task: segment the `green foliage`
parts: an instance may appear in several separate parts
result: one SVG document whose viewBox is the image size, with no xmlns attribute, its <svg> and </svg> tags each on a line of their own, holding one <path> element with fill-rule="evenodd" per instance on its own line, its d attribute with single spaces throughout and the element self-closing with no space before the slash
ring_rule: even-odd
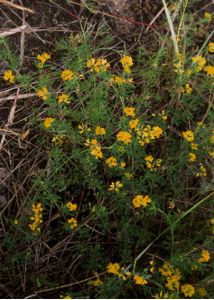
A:
<svg viewBox="0 0 214 300">
<path fill-rule="evenodd" d="M 102 26 L 93 40 L 88 31 L 59 40 L 50 58 L 40 65 L 36 63 L 34 72 L 15 76 L 16 81 L 28 92 L 32 89 L 36 90 L 39 104 L 28 123 L 31 128 L 42 133 L 34 141 L 43 148 L 46 157 L 36 173 L 25 209 L 21 209 L 17 225 L 7 219 L 8 232 L 4 237 L 2 247 L 9 252 L 9 258 L 3 273 L 9 272 L 14 265 L 29 270 L 37 257 L 39 261 L 36 268 L 43 270 L 31 279 L 36 287 L 28 287 L 28 291 L 47 290 L 73 282 L 71 293 L 77 297 L 114 298 L 148 298 L 161 297 L 182 298 L 186 296 L 182 289 L 183 284 L 191 284 L 194 288 L 194 296 L 202 297 L 198 289 L 207 285 L 201 283 L 213 273 L 214 266 L 210 259 L 199 262 L 203 248 L 212 252 L 213 232 L 213 198 L 212 185 L 213 133 L 211 129 L 213 118 L 212 106 L 213 96 L 213 77 L 206 74 L 203 68 L 197 72 L 191 58 L 195 55 L 194 24 L 190 17 L 189 30 L 178 45 L 184 54 L 178 57 L 172 55 L 172 46 L 161 41 L 159 50 L 140 46 L 133 57 L 133 65 L 131 55 L 123 55 L 111 45 L 113 40 Z M 16 69 L 18 64 L 5 39 L 1 41 L 0 59 L 7 62 L 7 69 Z M 107 267 L 110 262 L 120 264 L 119 271 L 113 273 Z M 166 276 L 160 270 L 164 262 L 168 263 L 167 270 L 171 273 Z M 211 64 L 210 56 L 204 49 L 202 54 L 207 60 L 207 64 Z M 43 268 L 48 255 L 49 272 L 44 272 Z M 63 71 L 71 72 L 69 81 L 63 78 Z M 122 62 L 122 56 L 129 62 L 128 71 Z M 47 88 L 47 94 L 39 96 L 39 90 Z M 59 97 L 63 94 L 69 100 L 60 102 Z M 91 10 L 91 0 L 84 3 Z M 191 139 L 184 135 L 188 133 L 195 136 Z M 203 21 L 196 24 L 203 29 Z M 136 278 L 146 281 L 138 283 Z M 116 81 L 116 74 L 122 81 Z M 186 84 L 192 89 L 189 93 Z M 38 83 L 31 83 L 36 78 Z M 173 279 L 174 274 L 180 278 Z M 10 231 L 15 234 L 14 240 Z M 115 159 L 113 164 L 109 159 Z"/>
</svg>

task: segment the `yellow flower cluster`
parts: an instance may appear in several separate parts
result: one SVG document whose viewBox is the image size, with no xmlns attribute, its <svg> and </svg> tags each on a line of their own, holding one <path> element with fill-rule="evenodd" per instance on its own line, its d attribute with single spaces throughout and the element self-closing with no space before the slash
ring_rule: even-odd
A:
<svg viewBox="0 0 214 300">
<path fill-rule="evenodd" d="M 196 177 L 206 177 L 207 176 L 207 172 L 205 167 L 201 164 L 200 163 L 200 168 L 199 172 L 196 173 Z"/>
<path fill-rule="evenodd" d="M 106 72 L 107 70 L 110 66 L 110 64 L 106 61 L 108 60 L 100 58 L 94 59 L 96 58 L 92 58 L 88 60 L 86 66 L 91 70 L 89 71 L 94 71 L 98 73 L 101 72 Z"/>
<path fill-rule="evenodd" d="M 166 281 L 166 286 L 169 290 L 174 291 L 178 291 L 180 286 L 180 282 L 181 276 L 179 268 L 174 270 L 173 266 L 166 262 L 160 269 L 159 267 L 159 271 L 162 275 L 162 276 L 166 277 L 167 283 Z"/>
<path fill-rule="evenodd" d="M 143 277 L 138 275 L 134 275 L 133 279 L 135 283 L 135 284 L 139 285 L 143 285 L 141 286 L 148 284 L 148 281 L 144 278 Z"/>
<path fill-rule="evenodd" d="M 42 53 L 44 54 L 38 54 L 37 56 L 37 60 L 40 62 L 39 65 L 41 67 L 44 65 L 47 60 L 51 58 L 50 54 L 46 52 Z"/>
<path fill-rule="evenodd" d="M 214 42 L 210 42 L 208 45 L 208 52 L 214 53 Z"/>
<path fill-rule="evenodd" d="M 126 116 L 136 117 L 135 116 L 135 108 L 133 107 L 124 107 L 123 111 Z"/>
<path fill-rule="evenodd" d="M 32 210 L 34 214 L 31 218 L 30 218 L 32 222 L 29 226 L 32 231 L 40 231 L 40 227 L 39 227 L 42 222 L 43 222 L 42 217 L 42 213 L 43 211 L 42 204 L 40 203 L 36 204 L 32 204 Z"/>
<path fill-rule="evenodd" d="M 132 142 L 132 137 L 130 133 L 126 131 L 119 131 L 117 134 L 117 140 L 124 143 L 124 144 L 128 144 Z"/>
<path fill-rule="evenodd" d="M 139 141 L 139 144 L 142 146 L 146 145 L 144 144 L 148 144 L 153 140 L 158 139 L 162 136 L 163 132 L 163 129 L 158 126 L 153 126 L 147 125 L 141 129 L 137 129 L 137 133 Z"/>
<path fill-rule="evenodd" d="M 208 262 L 211 258 L 210 254 L 208 250 L 203 249 L 201 252 L 200 257 L 198 260 L 199 263 L 204 263 Z"/>
<path fill-rule="evenodd" d="M 131 273 L 129 272 L 124 272 L 124 268 L 121 268 L 119 263 L 111 263 L 111 262 L 107 265 L 106 269 L 108 274 L 113 274 L 124 280 L 126 280 L 130 275 L 131 277 Z"/>
<path fill-rule="evenodd" d="M 73 217 L 71 217 L 71 218 L 67 220 L 67 223 L 71 229 L 74 229 L 78 226 L 77 219 Z"/>
<path fill-rule="evenodd" d="M 119 191 L 123 186 L 123 185 L 119 180 L 115 182 L 113 182 L 111 183 L 109 189 L 107 190 L 112 191 L 119 192 Z"/>
<path fill-rule="evenodd" d="M 68 95 L 63 93 L 64 94 L 60 94 L 57 99 L 59 101 L 57 102 L 61 104 L 62 103 L 66 103 L 66 104 L 70 103 L 69 98 L 69 96 Z"/>
<path fill-rule="evenodd" d="M 15 81 L 15 77 L 12 72 L 11 70 L 7 70 L 5 71 L 4 72 L 3 78 L 6 82 L 7 81 L 10 83 L 14 83 Z"/>
<path fill-rule="evenodd" d="M 196 154 L 191 152 L 190 152 L 188 156 L 188 161 L 190 162 L 194 162 L 196 159 Z"/>
<path fill-rule="evenodd" d="M 44 127 L 47 129 L 51 127 L 52 127 L 52 123 L 56 120 L 55 119 L 51 117 L 47 117 L 47 119 L 46 117 L 43 123 Z"/>
<path fill-rule="evenodd" d="M 188 82 L 186 85 L 185 83 L 185 87 L 181 87 L 180 90 L 181 93 L 191 94 L 192 92 L 192 88 Z"/>
<path fill-rule="evenodd" d="M 162 161 L 161 159 L 156 159 L 156 161 L 152 155 L 149 155 L 144 158 L 145 159 L 147 168 L 151 170 L 152 171 L 157 171 L 159 167 L 160 169 Z"/>
<path fill-rule="evenodd" d="M 64 81 L 69 81 L 74 79 L 75 78 L 75 74 L 72 70 L 66 69 L 62 71 L 61 74 L 61 79 Z"/>
<path fill-rule="evenodd" d="M 133 65 L 133 61 L 131 56 L 126 56 L 126 55 L 122 57 L 120 61 L 122 65 L 125 72 L 129 74 L 131 73 L 131 69 L 130 69 Z"/>
<path fill-rule="evenodd" d="M 105 135 L 106 133 L 106 129 L 102 127 L 98 126 L 95 128 L 95 133 L 97 136 L 101 135 Z"/>
<path fill-rule="evenodd" d="M 90 152 L 95 158 L 96 159 L 101 159 L 103 156 L 102 150 L 100 145 L 96 139 L 92 139 L 92 140 L 87 139 L 85 145 L 90 147 Z"/>
<path fill-rule="evenodd" d="M 117 161 L 116 157 L 112 156 L 111 156 L 107 159 L 106 159 L 105 163 L 111 168 L 117 166 Z"/>
<path fill-rule="evenodd" d="M 186 297 L 191 297 L 195 294 L 195 290 L 193 286 L 189 284 L 185 284 L 181 286 L 181 291 L 184 295 Z"/>
<path fill-rule="evenodd" d="M 69 201 L 66 205 L 67 207 L 71 212 L 76 211 L 77 207 L 77 204 L 70 202 Z"/>
<path fill-rule="evenodd" d="M 206 63 L 206 59 L 200 55 L 198 55 L 193 57 L 192 56 L 192 61 L 194 64 L 194 68 L 195 72 L 198 72 L 202 70 Z"/>
<path fill-rule="evenodd" d="M 182 134 L 183 138 L 187 140 L 189 142 L 190 142 L 194 141 L 194 137 L 195 139 L 194 134 L 191 130 L 186 130 L 188 131 L 182 132 Z"/>
<path fill-rule="evenodd" d="M 41 98 L 43 100 L 47 100 L 48 98 L 48 91 L 47 87 L 43 87 L 37 91 L 37 96 Z"/>
<path fill-rule="evenodd" d="M 150 203 L 151 203 L 152 200 L 151 199 L 148 195 L 145 196 L 141 195 L 137 195 L 137 197 L 136 195 L 132 201 L 133 206 L 136 208 L 140 208 L 141 206 L 145 207 Z"/>
<path fill-rule="evenodd" d="M 117 75 L 113 75 L 110 81 L 111 82 L 116 83 L 117 85 L 128 84 L 126 83 L 131 83 L 133 82 L 133 78 L 127 79 L 124 78 Z"/>
</svg>

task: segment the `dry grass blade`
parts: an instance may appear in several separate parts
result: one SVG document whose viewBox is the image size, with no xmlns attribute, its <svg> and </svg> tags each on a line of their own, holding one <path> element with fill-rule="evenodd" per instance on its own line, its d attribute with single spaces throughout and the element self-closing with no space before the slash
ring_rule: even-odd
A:
<svg viewBox="0 0 214 300">
<path fill-rule="evenodd" d="M 17 9 L 31 13 L 34 13 L 34 11 L 30 9 L 20 5 L 16 4 L 13 3 L 7 0 L 0 0 L 0 4 L 3 4 L 13 8 Z"/>
<path fill-rule="evenodd" d="M 167 20 L 170 30 L 173 42 L 176 55 L 179 55 L 179 50 L 177 42 L 176 35 L 173 23 L 166 3 L 165 0 L 162 0 L 162 1 L 164 8 Z"/>
</svg>

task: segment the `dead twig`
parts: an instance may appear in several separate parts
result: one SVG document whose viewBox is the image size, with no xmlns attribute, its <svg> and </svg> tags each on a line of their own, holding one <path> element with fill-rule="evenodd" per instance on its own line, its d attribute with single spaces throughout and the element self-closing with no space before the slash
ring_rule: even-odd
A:
<svg viewBox="0 0 214 300">
<path fill-rule="evenodd" d="M 22 31 L 24 30 L 28 27 L 25 25 L 23 25 L 16 28 L 8 29 L 7 28 L 5 32 L 0 33 L 0 38 L 6 37 L 20 32 L 24 32 Z"/>
<path fill-rule="evenodd" d="M 16 103 L 18 99 L 18 95 L 20 90 L 20 87 L 19 89 L 18 87 L 16 96 L 14 100 L 13 106 L 12 106 L 9 114 L 7 123 L 5 125 L 5 129 L 7 129 L 13 124 L 14 116 L 15 118 Z M 0 144 L 0 151 L 1 151 L 5 140 L 6 134 L 7 133 L 3 133 L 2 136 L 2 138 Z"/>
<path fill-rule="evenodd" d="M 0 99 L 0 103 L 4 101 L 12 100 L 17 99 L 17 100 L 19 99 L 23 99 L 30 98 L 36 96 L 36 93 L 27 93 L 29 94 L 25 94 L 13 95 L 1 98 Z"/>
<path fill-rule="evenodd" d="M 0 0 L 0 4 L 3 4 L 13 8 L 17 9 L 31 13 L 34 13 L 34 11 L 30 9 L 20 5 L 16 4 L 13 3 L 7 0 Z"/>
</svg>

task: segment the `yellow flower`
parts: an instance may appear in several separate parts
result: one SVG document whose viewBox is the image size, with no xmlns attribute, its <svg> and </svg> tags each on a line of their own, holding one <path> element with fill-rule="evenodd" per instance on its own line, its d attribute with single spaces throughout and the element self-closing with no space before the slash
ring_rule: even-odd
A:
<svg viewBox="0 0 214 300">
<path fill-rule="evenodd" d="M 37 91 L 37 96 L 41 98 L 43 100 L 47 100 L 48 98 L 48 89 L 45 87 L 43 87 Z"/>
<path fill-rule="evenodd" d="M 132 137 L 130 133 L 126 131 L 119 131 L 117 134 L 117 140 L 126 144 L 131 143 L 132 141 Z"/>
<path fill-rule="evenodd" d="M 121 77 L 116 75 L 113 75 L 110 81 L 119 85 L 130 83 L 134 82 L 133 81 L 133 78 L 127 79 Z"/>
<path fill-rule="evenodd" d="M 212 53 L 214 53 L 214 42 L 210 42 L 208 45 L 208 51 Z"/>
<path fill-rule="evenodd" d="M 128 180 L 131 180 L 133 178 L 133 174 L 129 172 L 125 172 L 124 175 Z"/>
<path fill-rule="evenodd" d="M 52 143 L 53 143 L 57 146 L 58 145 L 62 145 L 66 137 L 66 135 L 64 134 L 57 134 L 55 135 L 54 135 L 52 139 Z"/>
<path fill-rule="evenodd" d="M 131 56 L 123 56 L 120 61 L 122 65 L 124 70 L 126 73 L 130 73 L 131 72 L 130 68 L 133 64 L 133 61 Z"/>
<path fill-rule="evenodd" d="M 69 201 L 66 205 L 68 209 L 72 212 L 76 210 L 77 208 L 77 204 L 70 202 Z"/>
<path fill-rule="evenodd" d="M 129 121 L 129 126 L 131 129 L 135 129 L 137 126 L 139 122 L 139 119 L 136 119 Z"/>
<path fill-rule="evenodd" d="M 179 289 L 181 276 L 180 273 L 179 269 L 176 269 L 173 274 L 169 277 L 167 279 L 166 287 L 170 290 L 172 291 L 177 290 Z"/>
<path fill-rule="evenodd" d="M 185 88 L 181 87 L 180 90 L 183 94 L 185 92 L 187 94 L 191 94 L 192 90 L 192 88 L 188 82 L 185 86 Z"/>
<path fill-rule="evenodd" d="M 154 126 L 150 132 L 151 138 L 151 139 L 160 138 L 163 133 L 162 127 L 161 129 L 159 126 Z"/>
<path fill-rule="evenodd" d="M 212 18 L 212 14 L 208 12 L 205 12 L 204 15 L 204 17 L 208 20 L 206 21 L 211 22 Z"/>
<path fill-rule="evenodd" d="M 123 111 L 126 116 L 130 116 L 135 117 L 135 108 L 133 107 L 125 107 L 123 110 Z"/>
<path fill-rule="evenodd" d="M 192 143 L 191 144 L 191 149 L 193 150 L 197 150 L 198 148 L 198 144 Z"/>
<path fill-rule="evenodd" d="M 101 159 L 103 156 L 103 154 L 100 146 L 98 144 L 92 147 L 90 153 L 91 151 L 91 153 L 95 158 L 96 159 Z"/>
<path fill-rule="evenodd" d="M 37 205 L 33 204 L 32 205 L 32 210 L 34 214 L 30 219 L 32 220 L 32 223 L 28 225 L 31 230 L 34 231 L 40 231 L 40 227 L 39 227 L 43 221 L 42 216 L 42 210 L 43 212 L 42 204 L 40 203 L 35 204 Z"/>
<path fill-rule="evenodd" d="M 123 184 L 119 181 L 115 181 L 117 182 L 112 182 L 110 185 L 109 189 L 107 190 L 112 191 L 119 192 L 119 191 L 123 186 Z"/>
<path fill-rule="evenodd" d="M 198 294 L 202 297 L 205 297 L 207 294 L 207 292 L 205 288 L 203 287 L 202 287 L 197 290 Z"/>
<path fill-rule="evenodd" d="M 72 71 L 68 69 L 65 70 L 61 72 L 61 77 L 63 81 L 69 81 L 74 79 L 75 75 L 76 74 Z"/>
<path fill-rule="evenodd" d="M 163 120 L 167 120 L 168 118 L 168 116 L 166 115 L 164 110 L 163 110 L 159 113 L 158 114 Z"/>
<path fill-rule="evenodd" d="M 214 76 L 214 66 L 209 65 L 204 67 L 204 71 L 206 72 L 208 76 Z"/>
<path fill-rule="evenodd" d="M 214 151 L 209 151 L 208 153 L 211 158 L 214 158 Z"/>
<path fill-rule="evenodd" d="M 196 177 L 206 177 L 207 176 L 207 172 L 205 167 L 201 164 L 200 165 L 200 169 L 198 173 L 196 173 Z"/>
<path fill-rule="evenodd" d="M 20 223 L 19 222 L 16 218 L 14 221 L 15 226 L 16 225 Z"/>
<path fill-rule="evenodd" d="M 106 133 L 106 129 L 102 127 L 98 126 L 95 128 L 95 133 L 97 136 L 100 135 L 105 135 Z"/>
<path fill-rule="evenodd" d="M 211 258 L 210 254 L 208 250 L 203 249 L 201 252 L 201 256 L 198 260 L 199 263 L 204 263 L 205 261 L 205 263 L 209 261 Z"/>
<path fill-rule="evenodd" d="M 182 132 L 182 134 L 183 138 L 187 140 L 189 142 L 195 141 L 194 140 L 194 133 L 192 131 L 188 130 L 184 132 Z"/>
<path fill-rule="evenodd" d="M 193 153 L 189 153 L 188 161 L 190 162 L 194 162 L 196 159 L 196 155 Z"/>
<path fill-rule="evenodd" d="M 198 268 L 198 266 L 196 265 L 192 265 L 191 268 L 192 271 L 196 271 Z"/>
<path fill-rule="evenodd" d="M 4 72 L 3 78 L 6 82 L 7 81 L 10 83 L 14 83 L 15 81 L 15 77 L 12 72 L 11 70 L 7 70 L 5 71 Z"/>
<path fill-rule="evenodd" d="M 71 229 L 75 229 L 76 228 L 78 223 L 77 224 L 77 219 L 72 217 L 73 218 L 68 219 L 67 222 L 69 225 Z"/>
<path fill-rule="evenodd" d="M 45 128 L 49 128 L 53 125 L 52 124 L 55 120 L 55 119 L 51 117 L 47 117 L 44 121 L 43 123 Z"/>
<path fill-rule="evenodd" d="M 151 204 L 151 199 L 148 195 L 144 196 L 140 195 L 137 195 L 137 197 L 136 195 L 132 201 L 133 206 L 136 208 L 140 208 L 141 206 L 146 207 L 150 202 Z"/>
<path fill-rule="evenodd" d="M 126 164 L 125 162 L 121 162 L 120 165 L 121 168 L 123 168 L 127 165 Z"/>
<path fill-rule="evenodd" d="M 107 268 L 107 273 L 114 274 L 114 275 L 118 275 L 120 271 L 120 264 L 118 263 L 111 263 L 111 262 L 107 265 L 106 270 Z"/>
<path fill-rule="evenodd" d="M 94 280 L 91 280 L 87 283 L 94 286 L 97 287 L 103 284 L 103 281 L 99 278 L 98 278 Z"/>
<path fill-rule="evenodd" d="M 57 99 L 58 99 L 58 103 L 64 103 L 68 104 L 70 101 L 69 100 L 69 96 L 63 93 L 64 94 L 60 94 Z"/>
<path fill-rule="evenodd" d="M 157 169 L 161 167 L 162 160 L 160 159 L 158 159 L 154 160 L 154 157 L 151 155 L 149 155 L 144 158 L 145 159 L 147 168 L 151 170 L 152 171 L 156 171 Z"/>
<path fill-rule="evenodd" d="M 198 71 L 202 70 L 206 63 L 206 59 L 200 55 L 199 55 L 192 57 L 192 61 L 195 65 L 194 66 L 196 72 L 200 72 Z"/>
<path fill-rule="evenodd" d="M 161 276 L 170 277 L 173 273 L 173 267 L 167 262 L 165 262 L 162 267 L 159 268 L 159 272 L 163 275 Z"/>
<path fill-rule="evenodd" d="M 134 275 L 133 279 L 135 283 L 135 284 L 140 285 L 144 285 L 148 284 L 148 281 L 141 276 L 137 275 Z"/>
<path fill-rule="evenodd" d="M 108 60 L 100 58 L 94 59 L 96 58 L 92 58 L 88 60 L 86 64 L 87 68 L 91 69 L 90 70 L 90 71 L 94 71 L 98 73 L 101 72 L 106 72 L 107 70 L 110 66 L 110 64 L 106 61 Z"/>
<path fill-rule="evenodd" d="M 117 159 L 113 156 L 111 156 L 107 159 L 106 159 L 105 163 L 111 168 L 117 166 Z"/>
<path fill-rule="evenodd" d="M 170 298 L 169 294 L 167 293 L 163 293 L 163 291 L 162 291 L 158 294 L 156 294 L 154 295 L 155 299 L 166 299 Z"/>
<path fill-rule="evenodd" d="M 184 295 L 186 297 L 192 297 L 194 295 L 195 291 L 194 287 L 192 285 L 188 284 L 185 284 L 181 286 L 181 291 Z"/>
<path fill-rule="evenodd" d="M 37 60 L 40 61 L 40 64 L 38 65 L 43 66 L 47 60 L 51 58 L 50 54 L 46 52 L 42 53 L 44 54 L 38 54 L 37 56 Z"/>
<path fill-rule="evenodd" d="M 73 298 L 69 295 L 65 295 L 67 296 L 62 297 L 62 299 L 71 299 Z"/>
</svg>

